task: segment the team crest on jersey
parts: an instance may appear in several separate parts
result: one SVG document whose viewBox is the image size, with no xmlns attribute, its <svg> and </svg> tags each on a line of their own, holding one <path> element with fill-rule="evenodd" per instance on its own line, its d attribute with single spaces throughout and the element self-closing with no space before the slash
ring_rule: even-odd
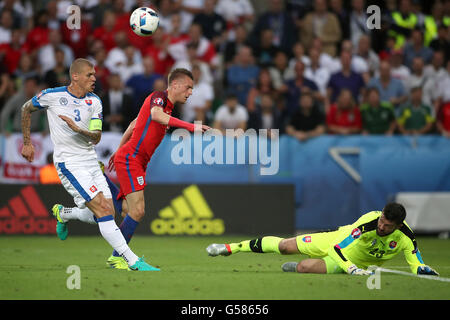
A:
<svg viewBox="0 0 450 320">
<path fill-rule="evenodd" d="M 139 185 L 143 185 L 144 184 L 144 180 L 143 176 L 139 176 L 138 178 L 137 176 L 137 181 Z"/>
<path fill-rule="evenodd" d="M 63 97 L 62 96 L 59 100 L 59 102 L 60 104 L 65 106 L 66 104 L 67 106 L 68 102 L 67 98 Z"/>
<path fill-rule="evenodd" d="M 306 236 L 302 238 L 302 241 L 306 243 L 310 243 L 311 241 L 311 236 Z"/>
<path fill-rule="evenodd" d="M 389 248 L 392 249 L 393 249 L 397 246 L 397 242 L 395 241 L 391 241 L 389 244 Z"/>
<path fill-rule="evenodd" d="M 161 106 L 163 106 L 164 102 L 162 98 L 158 97 L 159 98 L 156 98 L 153 100 L 154 104 Z"/>
<path fill-rule="evenodd" d="M 361 236 L 361 232 L 359 228 L 356 228 L 352 230 L 351 235 L 353 239 L 357 239 Z"/>
<path fill-rule="evenodd" d="M 91 193 L 92 192 L 96 192 L 97 190 L 96 186 L 94 185 L 93 184 L 90 188 Z"/>
<path fill-rule="evenodd" d="M 88 106 L 92 105 L 92 100 L 90 99 L 86 99 L 85 101 Z"/>
</svg>

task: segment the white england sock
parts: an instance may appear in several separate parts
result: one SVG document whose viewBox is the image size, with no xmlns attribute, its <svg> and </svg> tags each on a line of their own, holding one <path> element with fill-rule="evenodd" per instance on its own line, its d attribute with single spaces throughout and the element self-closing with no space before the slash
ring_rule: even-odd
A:
<svg viewBox="0 0 450 320">
<path fill-rule="evenodd" d="M 61 210 L 60 215 L 64 222 L 66 222 L 70 220 L 79 220 L 83 222 L 85 222 L 89 224 L 96 224 L 96 221 L 95 221 L 93 212 L 88 208 L 87 207 L 82 209 L 75 207 L 72 208 L 64 207 L 62 211 Z"/>
<path fill-rule="evenodd" d="M 139 260 L 138 256 L 133 253 L 127 244 L 125 239 L 123 236 L 112 215 L 108 215 L 97 219 L 100 232 L 105 240 L 110 244 L 112 248 L 124 258 L 127 262 L 129 266 L 133 265 Z"/>
</svg>

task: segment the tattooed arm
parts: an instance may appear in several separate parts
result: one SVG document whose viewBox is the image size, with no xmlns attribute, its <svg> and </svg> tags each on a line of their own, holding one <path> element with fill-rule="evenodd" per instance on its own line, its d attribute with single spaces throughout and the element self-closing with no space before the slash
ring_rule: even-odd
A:
<svg viewBox="0 0 450 320">
<path fill-rule="evenodd" d="M 39 109 L 33 105 L 31 99 L 22 106 L 21 121 L 22 130 L 23 138 L 23 145 L 21 153 L 22 155 L 27 161 L 32 162 L 34 159 L 34 147 L 31 142 L 30 134 L 31 128 L 31 113 Z"/>
<path fill-rule="evenodd" d="M 59 115 L 60 118 L 66 122 L 71 129 L 77 133 L 81 134 L 86 137 L 90 139 L 93 144 L 97 144 L 100 142 L 101 136 L 102 131 L 98 130 L 86 130 L 82 129 L 76 125 L 74 121 L 70 118 L 62 115 Z"/>
</svg>

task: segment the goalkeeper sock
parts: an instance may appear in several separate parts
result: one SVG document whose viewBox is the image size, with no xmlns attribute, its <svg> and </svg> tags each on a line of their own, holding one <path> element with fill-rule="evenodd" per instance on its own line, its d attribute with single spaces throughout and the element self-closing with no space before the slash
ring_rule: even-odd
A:
<svg viewBox="0 0 450 320">
<path fill-rule="evenodd" d="M 272 236 L 267 236 L 265 237 L 259 238 L 251 240 L 246 240 L 239 243 L 235 243 L 229 244 L 232 253 L 241 252 L 269 253 L 280 253 L 279 248 L 279 244 L 283 238 Z"/>
</svg>

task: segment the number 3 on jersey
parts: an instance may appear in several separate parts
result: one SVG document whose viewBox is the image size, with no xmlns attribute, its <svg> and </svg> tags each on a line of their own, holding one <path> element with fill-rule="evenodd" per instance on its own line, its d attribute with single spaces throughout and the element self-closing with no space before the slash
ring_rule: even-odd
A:
<svg viewBox="0 0 450 320">
<path fill-rule="evenodd" d="M 74 109 L 75 117 L 74 121 L 75 120 L 77 122 L 79 122 L 81 119 L 80 114 L 80 110 L 78 109 Z"/>
</svg>

